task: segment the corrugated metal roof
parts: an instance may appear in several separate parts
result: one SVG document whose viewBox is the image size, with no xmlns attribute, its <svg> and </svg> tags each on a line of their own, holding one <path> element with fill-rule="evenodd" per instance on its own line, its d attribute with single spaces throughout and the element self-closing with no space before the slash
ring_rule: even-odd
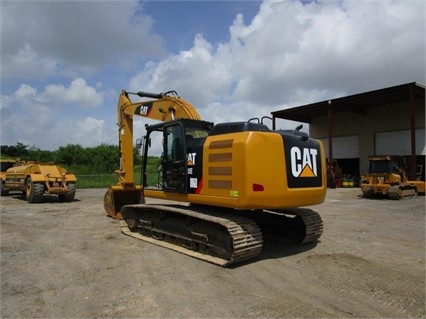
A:
<svg viewBox="0 0 426 319">
<path fill-rule="evenodd" d="M 297 121 L 307 123 L 311 123 L 312 118 L 327 115 L 330 107 L 333 113 L 344 112 L 350 112 L 360 114 L 366 114 L 366 110 L 372 107 L 392 103 L 408 101 L 410 100 L 410 88 L 412 88 L 414 99 L 425 98 L 425 86 L 415 82 L 405 84 L 371 91 L 333 99 L 323 101 L 283 110 L 272 112 L 273 117 Z"/>
</svg>

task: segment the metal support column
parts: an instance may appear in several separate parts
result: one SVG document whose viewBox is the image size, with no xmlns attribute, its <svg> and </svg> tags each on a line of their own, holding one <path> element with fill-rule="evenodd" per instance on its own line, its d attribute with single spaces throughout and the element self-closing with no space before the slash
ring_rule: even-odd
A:
<svg viewBox="0 0 426 319">
<path fill-rule="evenodd" d="M 409 179 L 414 180 L 416 179 L 416 171 L 417 167 L 416 160 L 416 133 L 415 135 L 416 129 L 415 124 L 416 112 L 416 108 L 414 96 L 414 85 L 410 85 L 409 93 L 410 93 L 410 120 L 411 142 L 411 158 L 410 165 L 411 169 L 410 172 Z"/>
<path fill-rule="evenodd" d="M 335 183 L 334 178 L 333 158 L 332 145 L 332 103 L 330 99 L 328 102 L 328 166 L 330 178 L 332 179 L 331 183 Z M 335 185 L 331 184 L 330 187 L 335 187 Z"/>
</svg>

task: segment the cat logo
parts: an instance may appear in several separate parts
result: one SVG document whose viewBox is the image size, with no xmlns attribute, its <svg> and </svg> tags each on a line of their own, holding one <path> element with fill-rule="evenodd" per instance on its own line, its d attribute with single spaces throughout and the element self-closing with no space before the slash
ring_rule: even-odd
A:
<svg viewBox="0 0 426 319">
<path fill-rule="evenodd" d="M 299 147 L 293 146 L 290 151 L 291 165 L 291 173 L 295 178 L 316 177 L 318 176 L 317 165 L 317 160 L 318 150 L 314 148 L 306 148 L 300 149 Z"/>
<path fill-rule="evenodd" d="M 134 113 L 138 115 L 145 116 L 149 117 L 150 113 L 152 110 L 152 102 L 147 102 L 143 104 L 142 104 L 136 108 Z"/>
<path fill-rule="evenodd" d="M 195 159 L 197 154 L 195 153 L 188 153 L 187 156 L 187 165 L 190 166 L 196 165 L 195 164 Z"/>
<path fill-rule="evenodd" d="M 145 105 L 142 105 L 140 108 L 140 115 L 145 116 L 147 116 L 149 112 L 149 107 Z"/>
</svg>

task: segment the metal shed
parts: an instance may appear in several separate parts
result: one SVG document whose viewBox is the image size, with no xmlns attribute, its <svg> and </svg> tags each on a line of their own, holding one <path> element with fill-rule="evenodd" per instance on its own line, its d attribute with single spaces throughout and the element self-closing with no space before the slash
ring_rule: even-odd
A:
<svg viewBox="0 0 426 319">
<path fill-rule="evenodd" d="M 422 152 L 425 147 L 425 86 L 416 82 L 412 82 L 395 86 L 323 101 L 287 109 L 272 112 L 274 130 L 276 125 L 276 118 L 285 119 L 309 124 L 309 136 L 323 140 L 326 147 L 329 163 L 333 163 L 333 159 L 340 159 L 358 167 L 358 176 L 363 175 L 368 169 L 368 162 L 367 157 L 371 155 L 380 155 L 384 152 L 394 155 L 401 155 L 405 157 L 408 165 L 412 167 L 417 167 L 416 161 L 423 160 Z M 411 178 L 415 178 L 416 170 L 410 170 Z"/>
</svg>

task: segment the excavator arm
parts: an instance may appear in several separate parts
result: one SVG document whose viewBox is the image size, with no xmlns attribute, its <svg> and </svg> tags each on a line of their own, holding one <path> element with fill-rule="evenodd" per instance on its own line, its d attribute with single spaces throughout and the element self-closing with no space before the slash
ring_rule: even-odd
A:
<svg viewBox="0 0 426 319">
<path fill-rule="evenodd" d="M 118 114 L 117 115 L 119 122 L 119 126 L 121 121 L 127 117 L 132 118 L 133 115 L 145 117 L 161 121 L 168 121 L 180 118 L 196 119 L 201 120 L 200 116 L 194 107 L 188 102 L 178 96 L 176 91 L 170 91 L 158 94 L 143 92 L 142 91 L 135 93 L 127 92 L 123 90 L 120 95 L 119 98 L 117 110 Z M 128 95 L 136 95 L 143 98 L 151 98 L 156 100 L 145 101 L 133 103 L 130 99 Z"/>
<path fill-rule="evenodd" d="M 120 218 L 120 211 L 122 206 L 126 204 L 134 204 L 143 202 L 141 186 L 134 183 L 133 146 L 133 116 L 139 116 L 160 121 L 170 121 L 175 119 L 184 118 L 200 120 L 201 118 L 197 111 L 190 103 L 179 97 L 176 91 L 170 91 L 158 94 L 143 92 L 142 91 L 133 93 L 122 90 L 119 97 L 117 108 L 120 160 L 120 168 L 114 172 L 118 175 L 118 183 L 110 187 L 106 193 L 104 199 L 104 207 L 109 216 Z M 128 95 L 136 95 L 143 98 L 151 98 L 151 100 L 136 102 L 132 102 Z"/>
</svg>

